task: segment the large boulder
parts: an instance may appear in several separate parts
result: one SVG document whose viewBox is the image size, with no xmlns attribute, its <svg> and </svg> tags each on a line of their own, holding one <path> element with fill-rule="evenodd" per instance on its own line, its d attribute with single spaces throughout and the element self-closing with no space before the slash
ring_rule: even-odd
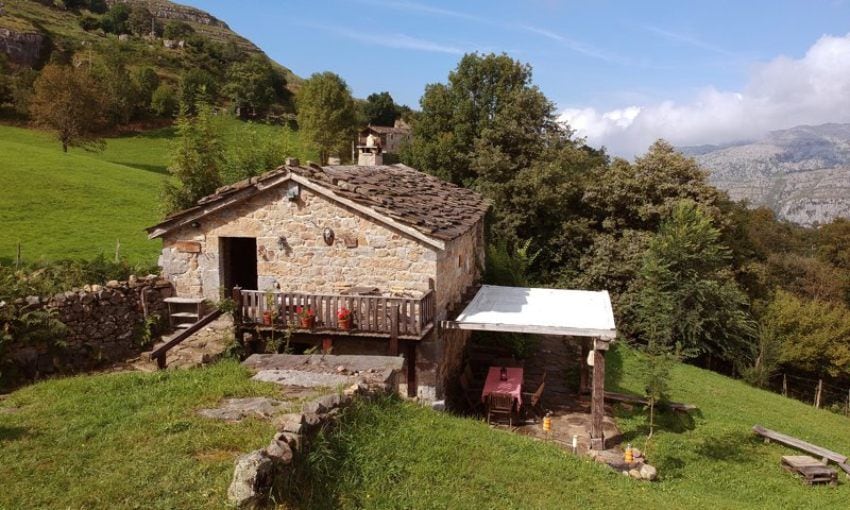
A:
<svg viewBox="0 0 850 510">
<path fill-rule="evenodd" d="M 274 464 L 272 459 L 267 456 L 262 449 L 239 457 L 236 461 L 233 478 L 228 491 L 228 500 L 239 509 L 254 508 L 258 507 L 267 499 L 272 483 Z"/>
</svg>

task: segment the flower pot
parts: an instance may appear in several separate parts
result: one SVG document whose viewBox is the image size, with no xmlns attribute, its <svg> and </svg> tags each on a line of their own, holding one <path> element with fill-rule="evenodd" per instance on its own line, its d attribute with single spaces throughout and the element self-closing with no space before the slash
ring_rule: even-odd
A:
<svg viewBox="0 0 850 510">
<path fill-rule="evenodd" d="M 351 319 L 352 318 L 348 317 L 346 318 L 342 318 L 338 319 L 339 329 L 344 330 L 350 330 L 351 328 Z"/>
<path fill-rule="evenodd" d="M 304 329 L 311 329 L 314 327 L 315 321 L 315 317 L 301 317 L 300 320 L 301 327 Z"/>
<path fill-rule="evenodd" d="M 270 311 L 267 311 L 263 312 L 263 324 L 267 326 L 273 325 L 272 324 L 272 315 Z"/>
</svg>

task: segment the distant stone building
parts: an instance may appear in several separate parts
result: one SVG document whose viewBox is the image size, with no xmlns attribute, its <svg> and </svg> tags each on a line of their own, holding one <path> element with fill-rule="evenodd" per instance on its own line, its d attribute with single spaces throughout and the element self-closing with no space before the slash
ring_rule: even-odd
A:
<svg viewBox="0 0 850 510">
<path fill-rule="evenodd" d="M 393 127 L 385 126 L 368 126 L 359 131 L 357 145 L 360 146 L 365 146 L 369 145 L 369 137 L 371 136 L 376 139 L 383 152 L 391 154 L 398 154 L 403 144 L 409 140 L 411 135 L 411 129 L 405 122 L 399 119 L 395 123 Z"/>
<path fill-rule="evenodd" d="M 200 297 L 216 301 L 237 291 L 247 335 L 268 319 L 262 315 L 270 309 L 278 323 L 297 324 L 295 342 L 329 348 L 336 354 L 403 354 L 407 362 L 407 377 L 399 387 L 409 395 L 429 399 L 442 398 L 447 382 L 459 368 L 467 332 L 440 332 L 438 325 L 462 301 L 479 279 L 484 260 L 484 217 L 489 204 L 479 195 L 403 165 L 349 166 L 304 166 L 291 158 L 287 164 L 266 174 L 225 187 L 199 201 L 197 206 L 171 215 L 161 223 L 148 229 L 150 237 L 164 240 L 160 263 L 164 276 L 173 283 L 179 297 Z M 315 314 L 314 324 L 301 328 L 294 313 L 298 306 Z M 343 307 L 351 311 L 351 326 L 342 323 L 338 316 Z"/>
</svg>

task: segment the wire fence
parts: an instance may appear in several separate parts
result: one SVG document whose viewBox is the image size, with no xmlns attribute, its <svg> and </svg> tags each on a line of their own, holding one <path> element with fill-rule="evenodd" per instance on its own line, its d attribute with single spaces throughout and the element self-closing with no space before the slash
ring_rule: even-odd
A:
<svg viewBox="0 0 850 510">
<path fill-rule="evenodd" d="M 850 384 L 844 386 L 839 383 L 828 382 L 823 379 L 817 379 L 786 373 L 776 374 L 771 380 L 768 389 L 783 395 L 809 404 L 817 408 L 826 409 L 839 414 L 850 416 Z"/>
</svg>

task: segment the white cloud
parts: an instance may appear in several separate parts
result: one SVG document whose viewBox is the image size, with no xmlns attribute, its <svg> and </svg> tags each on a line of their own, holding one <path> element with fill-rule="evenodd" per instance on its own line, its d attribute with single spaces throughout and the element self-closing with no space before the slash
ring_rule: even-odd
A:
<svg viewBox="0 0 850 510">
<path fill-rule="evenodd" d="M 401 33 L 391 34 L 376 34 L 347 29 L 341 27 L 314 25 L 316 24 L 309 24 L 310 27 L 328 31 L 333 33 L 339 36 L 371 45 L 399 49 L 407 49 L 420 51 L 461 55 L 467 51 L 463 48 L 434 41 L 418 38 Z"/>
<path fill-rule="evenodd" d="M 559 117 L 565 121 L 592 145 L 606 145 L 613 154 L 629 157 L 642 152 L 657 138 L 664 138 L 676 145 L 693 145 L 728 142 L 757 137 L 769 131 L 804 124 L 817 124 L 829 122 L 850 122 L 850 34 L 843 37 L 823 36 L 799 60 L 782 56 L 753 68 L 747 84 L 741 91 L 722 91 L 707 86 L 689 102 L 681 103 L 670 101 L 645 105 L 636 105 L 604 112 L 591 108 L 567 108 Z"/>
</svg>

